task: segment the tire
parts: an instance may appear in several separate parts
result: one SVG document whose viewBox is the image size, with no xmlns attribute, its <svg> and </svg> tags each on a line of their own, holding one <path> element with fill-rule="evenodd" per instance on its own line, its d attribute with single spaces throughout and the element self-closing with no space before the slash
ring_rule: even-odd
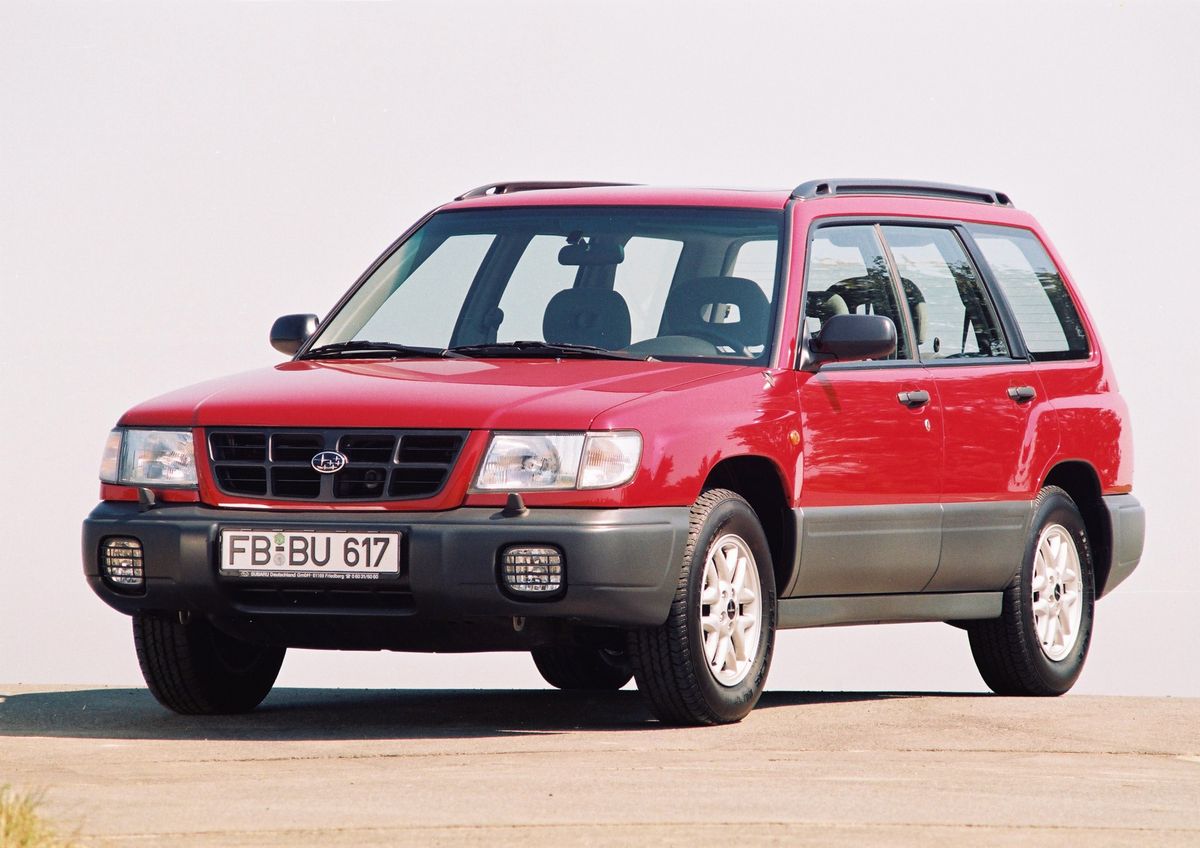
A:
<svg viewBox="0 0 1200 848">
<path fill-rule="evenodd" d="M 261 703 L 273 686 L 285 654 L 285 648 L 260 646 L 238 640 L 213 627 L 206 619 L 193 615 L 182 622 L 177 615 L 136 614 L 133 619 L 134 641 L 143 676 L 152 694 L 164 706 L 177 713 L 191 715 L 247 713 Z"/>
<path fill-rule="evenodd" d="M 997 695 L 1056 696 L 1069 691 L 1081 672 L 1091 641 L 1095 601 L 1092 550 L 1080 511 L 1066 492 L 1058 487 L 1044 488 L 1034 502 L 1033 517 L 1020 571 L 1014 584 L 1005 591 L 1001 617 L 992 620 L 971 622 L 967 627 L 972 653 L 983 680 Z"/>
<path fill-rule="evenodd" d="M 628 637 L 628 653 L 638 687 L 648 699 L 653 713 L 664 723 L 683 725 L 708 725 L 738 722 L 750 712 L 763 692 L 773 650 L 776 620 L 776 601 L 772 561 L 766 538 L 756 514 L 744 499 L 732 491 L 715 489 L 704 492 L 692 507 L 689 534 L 673 602 L 667 620 L 662 626 L 633 630 Z M 739 659 L 735 632 L 740 634 L 744 659 Z M 736 561 L 727 566 L 727 555 Z M 746 589 L 758 596 L 752 600 Z"/>
<path fill-rule="evenodd" d="M 536 648 L 531 651 L 535 665 L 546 682 L 560 690 L 573 691 L 615 691 L 623 687 L 632 677 L 632 671 L 625 653 L 592 647 L 552 645 Z"/>
</svg>

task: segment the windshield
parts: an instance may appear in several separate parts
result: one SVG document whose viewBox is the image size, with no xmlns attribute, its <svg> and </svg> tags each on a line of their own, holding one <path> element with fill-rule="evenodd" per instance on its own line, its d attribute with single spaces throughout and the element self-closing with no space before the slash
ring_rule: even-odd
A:
<svg viewBox="0 0 1200 848">
<path fill-rule="evenodd" d="M 547 207 L 439 212 L 393 252 L 347 301 L 308 350 L 309 355 L 328 345 L 387 354 L 386 345 L 440 352 L 458 349 L 468 356 L 555 356 L 557 348 L 574 348 L 575 356 L 614 350 L 636 358 L 715 359 L 759 363 L 769 357 L 777 295 L 779 239 L 782 214 L 775 211 L 652 207 Z M 380 343 L 373 349 L 359 343 Z"/>
</svg>

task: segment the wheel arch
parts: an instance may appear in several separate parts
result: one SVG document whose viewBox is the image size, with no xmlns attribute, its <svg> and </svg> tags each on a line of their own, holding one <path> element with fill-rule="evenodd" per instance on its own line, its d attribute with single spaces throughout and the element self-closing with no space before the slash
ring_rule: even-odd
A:
<svg viewBox="0 0 1200 848">
<path fill-rule="evenodd" d="M 1068 460 L 1059 462 L 1051 468 L 1041 486 L 1056 486 L 1066 491 L 1075 503 L 1082 516 L 1092 550 L 1096 597 L 1103 596 L 1108 578 L 1112 560 L 1112 530 L 1108 513 L 1103 502 L 1099 475 L 1091 464 L 1082 460 Z"/>
<path fill-rule="evenodd" d="M 723 488 L 736 492 L 748 502 L 756 514 L 766 536 L 771 553 L 777 596 L 787 589 L 792 578 L 795 565 L 796 535 L 783 475 L 775 463 L 766 457 L 754 455 L 742 455 L 723 459 L 710 469 L 702 489 Z"/>
</svg>

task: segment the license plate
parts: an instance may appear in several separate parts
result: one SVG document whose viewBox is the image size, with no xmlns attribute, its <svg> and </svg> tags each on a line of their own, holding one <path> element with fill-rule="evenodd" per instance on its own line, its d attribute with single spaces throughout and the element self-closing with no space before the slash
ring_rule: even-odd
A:
<svg viewBox="0 0 1200 848">
<path fill-rule="evenodd" d="M 369 532 L 312 532 L 306 531 L 222 529 L 220 540 L 220 572 L 226 576 L 261 578 L 319 578 L 337 580 L 373 580 L 400 573 L 400 534 Z"/>
</svg>

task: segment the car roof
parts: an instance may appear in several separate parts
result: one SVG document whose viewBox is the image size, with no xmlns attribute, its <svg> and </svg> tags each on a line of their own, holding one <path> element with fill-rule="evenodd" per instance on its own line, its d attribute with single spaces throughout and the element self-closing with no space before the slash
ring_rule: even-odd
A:
<svg viewBox="0 0 1200 848">
<path fill-rule="evenodd" d="M 890 198 L 893 209 L 900 198 L 925 206 L 929 200 L 936 204 L 971 205 L 977 212 L 984 208 L 1012 211 L 1013 205 L 1007 194 L 999 191 L 952 184 L 892 179 L 827 178 L 804 182 L 792 189 L 756 189 L 681 187 L 663 187 L 617 183 L 580 181 L 512 181 L 487 184 L 466 192 L 442 208 L 517 207 L 582 205 L 656 205 L 781 210 L 792 200 L 821 205 L 843 206 L 847 200 L 866 198 Z"/>
<path fill-rule="evenodd" d="M 782 210 L 791 198 L 791 190 L 665 187 L 638 185 L 593 185 L 518 183 L 500 183 L 498 191 L 485 192 L 489 185 L 462 195 L 445 208 L 470 208 L 584 205 L 627 205 L 690 206 Z"/>
</svg>

